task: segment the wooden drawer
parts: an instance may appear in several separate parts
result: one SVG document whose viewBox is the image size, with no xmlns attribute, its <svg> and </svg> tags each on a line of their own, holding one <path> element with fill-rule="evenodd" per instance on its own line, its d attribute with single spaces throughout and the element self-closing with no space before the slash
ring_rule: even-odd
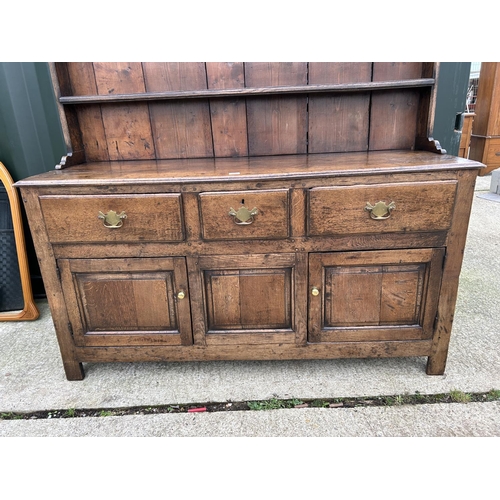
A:
<svg viewBox="0 0 500 500">
<path fill-rule="evenodd" d="M 485 154 L 484 162 L 489 166 L 496 165 L 500 165 L 500 138 L 498 139 L 490 139 L 487 143 L 487 148 Z"/>
<path fill-rule="evenodd" d="M 50 241 L 54 243 L 99 242 L 132 242 L 155 241 L 180 241 L 184 239 L 180 194 L 147 194 L 143 195 L 85 196 L 60 196 L 54 195 L 40 196 L 40 203 Z M 108 215 L 113 210 L 118 216 L 123 213 L 127 217 L 115 219 L 118 227 L 112 227 L 114 220 L 108 221 L 99 218 L 100 214 Z"/>
<path fill-rule="evenodd" d="M 425 232 L 446 230 L 450 227 L 457 185 L 457 181 L 444 181 L 436 183 L 427 182 L 383 184 L 371 186 L 359 186 L 316 188 L 310 190 L 308 200 L 308 235 L 314 236 L 373 233 L 410 232 Z M 392 208 L 384 212 L 384 205 Z M 370 211 L 368 206 L 377 207 Z"/>
<path fill-rule="evenodd" d="M 200 209 L 203 240 L 262 239 L 274 239 L 287 238 L 289 234 L 289 205 L 287 188 L 278 190 L 219 192 L 208 192 L 200 194 Z"/>
</svg>

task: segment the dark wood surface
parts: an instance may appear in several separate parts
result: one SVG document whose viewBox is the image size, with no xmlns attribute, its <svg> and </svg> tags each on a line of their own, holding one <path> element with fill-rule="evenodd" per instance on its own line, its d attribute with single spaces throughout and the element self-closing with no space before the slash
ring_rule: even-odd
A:
<svg viewBox="0 0 500 500">
<path fill-rule="evenodd" d="M 231 183 L 249 180 L 292 179 L 300 180 L 313 177 L 366 176 L 382 173 L 435 172 L 453 169 L 481 169 L 482 163 L 448 155 L 439 155 L 422 151 L 375 151 L 363 153 L 347 153 L 273 156 L 234 158 L 167 160 L 149 161 L 133 161 L 89 162 L 66 169 L 49 171 L 32 178 L 27 178 L 16 183 L 17 186 L 96 185 L 132 185 L 139 181 L 152 184 L 161 183 L 227 182 Z"/>
<path fill-rule="evenodd" d="M 432 87 L 435 83 L 435 78 L 418 78 L 409 80 L 329 84 L 287 85 L 281 85 L 262 87 L 242 87 L 238 84 L 221 87 L 210 87 L 206 90 L 165 91 L 125 94 L 95 95 L 91 93 L 87 95 L 61 95 L 58 100 L 64 104 L 88 104 L 107 103 L 127 101 L 147 101 L 214 98 L 236 98 L 242 96 L 280 95 L 287 94 L 302 94 L 341 93 L 364 92 L 374 90 L 387 90 L 405 88 Z M 217 67 L 216 71 L 225 72 L 224 65 L 244 64 L 244 63 L 207 63 L 207 75 L 210 79 L 209 66 Z M 322 63 L 325 64 L 356 64 L 358 63 Z M 219 76 L 214 81 L 225 80 Z M 74 65 L 78 63 L 70 63 Z"/>
<path fill-rule="evenodd" d="M 309 299 L 309 329 L 311 341 L 316 342 L 421 339 L 431 338 L 441 279 L 441 266 L 444 254 L 444 249 L 416 249 L 414 250 L 394 250 L 375 252 L 343 252 L 318 253 L 311 255 L 309 268 L 310 284 L 320 289 L 320 294 Z"/>
<path fill-rule="evenodd" d="M 72 149 L 73 165 L 18 181 L 38 255 L 67 378 L 74 381 L 83 378 L 82 362 L 277 359 L 322 359 L 342 357 L 428 356 L 427 374 L 442 374 L 445 368 L 474 182 L 482 163 L 444 154 L 431 137 L 438 65 L 433 63 L 120 63 L 58 63 L 54 65 L 67 140 Z M 102 213 L 127 215 L 116 226 L 104 227 Z M 378 204 L 392 209 L 375 220 L 367 209 Z"/>
<path fill-rule="evenodd" d="M 168 345 L 192 345 L 189 299 L 177 300 L 177 293 L 182 290 L 187 295 L 188 287 L 185 260 L 181 258 L 155 259 L 62 259 L 58 261 L 61 277 L 63 292 L 68 305 L 68 311 L 76 344 L 81 346 L 90 345 L 153 345 L 159 342 Z"/>
<path fill-rule="evenodd" d="M 369 186 L 312 188 L 309 192 L 308 209 L 308 235 L 315 236 L 340 234 L 391 233 L 417 231 L 423 232 L 430 228 L 436 231 L 450 228 L 457 184 L 453 181 L 436 183 L 398 183 Z M 386 220 L 374 220 L 363 210 L 369 202 L 372 206 L 381 200 L 387 205 L 394 203 L 395 207 Z"/>
<path fill-rule="evenodd" d="M 428 135 L 429 130 L 421 130 L 420 124 L 428 122 L 428 106 L 421 106 L 419 101 L 430 102 L 435 86 L 436 67 L 429 69 L 422 63 L 329 63 L 313 62 L 155 63 L 120 62 L 116 63 L 56 63 L 56 70 L 63 85 L 57 86 L 59 100 L 72 124 L 70 129 L 78 128 L 75 117 L 81 121 L 81 139 L 73 133 L 72 140 L 76 149 L 83 147 L 87 161 L 249 156 L 331 152 L 341 152 L 414 148 L 417 128 L 419 135 Z"/>
<path fill-rule="evenodd" d="M 289 192 L 285 189 L 280 190 L 269 190 L 263 191 L 257 190 L 222 192 L 204 192 L 200 194 L 200 216 L 202 228 L 202 239 L 207 240 L 239 240 L 275 238 L 287 238 L 289 234 Z M 238 224 L 234 216 L 228 216 L 231 209 L 235 211 L 239 210 L 242 206 L 250 210 L 256 209 L 256 215 L 245 224 Z"/>
<path fill-rule="evenodd" d="M 117 195 L 99 196 L 41 196 L 40 202 L 44 217 L 47 232 L 51 241 L 55 243 L 72 242 L 111 242 L 120 243 L 134 241 L 182 241 L 184 237 L 180 194 L 160 194 L 136 195 L 132 194 L 124 196 Z M 106 214 L 110 211 L 120 213 L 124 212 L 126 216 L 122 228 L 110 229 L 104 226 L 104 220 L 98 220 L 99 212 Z"/>
</svg>

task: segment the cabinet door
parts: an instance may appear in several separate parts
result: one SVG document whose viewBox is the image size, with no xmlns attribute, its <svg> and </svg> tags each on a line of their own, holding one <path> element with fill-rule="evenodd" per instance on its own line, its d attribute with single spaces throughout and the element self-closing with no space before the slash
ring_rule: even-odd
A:
<svg viewBox="0 0 500 500">
<path fill-rule="evenodd" d="M 192 343 L 192 337 L 188 287 L 185 259 L 180 257 L 151 259 L 62 259 L 58 261 L 63 291 L 76 345 L 84 346 L 106 346 L 163 344 L 172 345 L 188 345 Z"/>
<path fill-rule="evenodd" d="M 442 273 L 443 249 L 418 249 L 414 250 L 403 250 L 321 253 L 311 254 L 309 262 L 309 342 L 317 342 L 427 339 L 432 337 Z"/>
<path fill-rule="evenodd" d="M 192 292 L 193 323 L 195 344 L 251 344 L 274 343 L 306 343 L 306 331 L 307 263 L 305 254 L 284 253 L 286 254 L 211 256 L 196 257 L 188 261 L 190 272 L 190 285 Z M 194 289 L 201 291 L 198 297 L 194 297 Z"/>
</svg>

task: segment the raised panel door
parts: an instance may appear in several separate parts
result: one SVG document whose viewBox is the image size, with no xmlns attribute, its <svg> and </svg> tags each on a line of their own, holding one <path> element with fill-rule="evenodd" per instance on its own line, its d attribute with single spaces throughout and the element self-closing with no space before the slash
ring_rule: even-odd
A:
<svg viewBox="0 0 500 500">
<path fill-rule="evenodd" d="M 152 259 L 59 259 L 58 264 L 61 275 L 61 282 L 76 345 L 91 346 L 150 345 L 155 344 L 178 345 L 190 345 L 192 341 L 190 310 L 186 267 L 184 257 Z"/>
<path fill-rule="evenodd" d="M 360 252 L 316 253 L 309 256 L 309 272 L 310 297 L 309 304 L 309 342 L 396 340 L 413 340 L 428 339 L 432 337 L 441 280 L 443 249 L 419 249 L 413 250 L 368 251 Z"/>
<path fill-rule="evenodd" d="M 201 292 L 198 300 L 194 298 L 192 303 L 195 343 L 203 344 L 252 344 L 275 343 L 306 343 L 306 254 L 283 253 L 285 254 L 206 256 L 190 259 L 191 281 L 191 290 L 197 289 Z"/>
</svg>

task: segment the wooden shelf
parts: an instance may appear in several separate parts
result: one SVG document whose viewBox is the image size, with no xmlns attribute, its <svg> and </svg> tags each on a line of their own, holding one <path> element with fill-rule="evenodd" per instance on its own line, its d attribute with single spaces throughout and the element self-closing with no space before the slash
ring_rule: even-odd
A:
<svg viewBox="0 0 500 500">
<path fill-rule="evenodd" d="M 59 97 L 59 103 L 64 104 L 88 104 L 111 103 L 129 101 L 149 101 L 183 99 L 219 98 L 226 97 L 235 97 L 260 96 L 286 94 L 321 93 L 336 93 L 363 92 L 377 90 L 388 90 L 410 88 L 431 87 L 436 83 L 434 78 L 422 78 L 419 79 L 356 83 L 350 84 L 310 85 L 264 87 L 257 88 L 210 89 L 182 91 L 151 92 L 143 93 L 97 95 L 65 96 Z"/>
</svg>

